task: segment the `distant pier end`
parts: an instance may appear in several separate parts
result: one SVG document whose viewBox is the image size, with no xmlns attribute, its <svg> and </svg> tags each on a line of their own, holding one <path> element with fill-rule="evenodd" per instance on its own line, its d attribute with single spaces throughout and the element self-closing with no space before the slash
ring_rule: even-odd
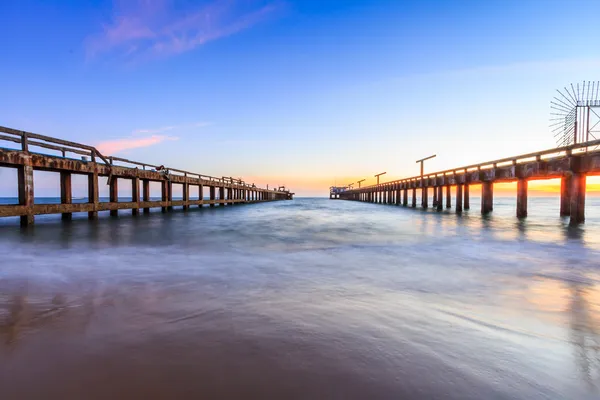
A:
<svg viewBox="0 0 600 400">
<path fill-rule="evenodd" d="M 342 194 L 349 189 L 347 186 L 342 187 L 340 186 L 333 186 L 331 187 L 330 188 L 330 199 L 340 199 Z"/>
<path fill-rule="evenodd" d="M 133 215 L 149 213 L 151 208 L 161 208 L 162 212 L 167 212 L 180 205 L 186 212 L 190 207 L 207 205 L 210 207 L 293 199 L 293 194 L 283 186 L 273 189 L 260 188 L 233 177 L 213 177 L 182 170 L 133 161 L 116 157 L 105 157 L 94 147 L 37 134 L 0 126 L 0 143 L 17 143 L 17 149 L 12 149 L 0 147 L 0 166 L 17 169 L 18 204 L 0 205 L 0 217 L 20 216 L 21 225 L 33 224 L 35 215 L 44 214 L 62 214 L 62 219 L 69 220 L 74 212 L 88 212 L 88 219 L 96 219 L 99 211 L 110 211 L 110 215 L 115 216 L 122 210 L 130 209 Z M 34 174 L 36 170 L 60 173 L 60 204 L 36 204 L 34 200 Z M 75 174 L 87 177 L 87 197 L 81 202 L 73 202 L 72 187 L 72 178 Z M 104 176 L 109 187 L 109 201 L 99 201 L 99 180 Z M 130 201 L 120 201 L 119 188 L 122 184 L 130 185 L 131 193 Z M 161 192 L 160 200 L 150 198 L 150 182 L 160 183 Z M 181 185 L 182 199 L 173 200 L 173 189 L 174 185 Z M 192 198 L 190 189 L 194 187 L 198 188 L 198 198 Z M 50 150 L 56 154 L 47 154 Z"/>
</svg>

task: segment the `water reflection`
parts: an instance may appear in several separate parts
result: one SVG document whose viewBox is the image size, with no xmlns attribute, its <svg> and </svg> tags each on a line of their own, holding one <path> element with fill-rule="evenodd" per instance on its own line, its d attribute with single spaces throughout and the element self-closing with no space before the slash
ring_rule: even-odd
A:
<svg viewBox="0 0 600 400">
<path fill-rule="evenodd" d="M 48 353 L 35 351 L 34 344 L 50 347 L 58 342 L 74 364 L 97 372 L 97 360 L 85 351 L 123 366 L 121 384 L 127 387 L 133 375 L 144 377 L 144 386 L 151 392 L 156 378 L 176 371 L 182 387 L 194 387 L 198 381 L 197 368 L 234 386 L 255 372 L 288 380 L 289 388 L 313 387 L 310 398 L 317 398 L 324 386 L 343 394 L 379 393 L 369 398 L 408 398 L 561 398 L 586 399 L 597 395 L 600 371 L 599 352 L 600 275 L 596 265 L 600 251 L 588 239 L 600 231 L 593 221 L 575 230 L 555 218 L 514 220 L 514 204 L 500 205 L 489 217 L 481 217 L 476 208 L 462 215 L 325 200 L 300 200 L 292 202 L 173 213 L 66 223 L 42 224 L 20 234 L 11 227 L 0 227 L 0 350 L 8 348 L 12 357 L 0 357 L 0 386 L 22 391 L 3 372 L 24 380 Z M 266 382 L 262 398 L 292 398 L 294 390 L 277 391 Z M 66 377 L 57 377 L 54 388 L 65 386 Z M 80 379 L 78 370 L 67 379 Z"/>
<path fill-rule="evenodd" d="M 598 315 L 594 314 L 589 305 L 590 298 L 593 294 L 598 298 L 598 288 L 584 286 L 573 282 L 570 286 L 571 296 L 571 301 L 569 306 L 571 334 L 570 339 L 574 346 L 575 357 L 579 371 L 582 375 L 584 381 L 592 388 L 597 391 L 600 389 L 600 322 Z"/>
</svg>

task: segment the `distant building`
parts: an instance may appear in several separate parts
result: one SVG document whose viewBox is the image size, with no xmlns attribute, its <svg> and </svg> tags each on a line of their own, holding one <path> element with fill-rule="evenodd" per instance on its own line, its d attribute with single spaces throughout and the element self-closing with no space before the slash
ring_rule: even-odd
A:
<svg viewBox="0 0 600 400">
<path fill-rule="evenodd" d="M 331 187 L 330 188 L 330 199 L 339 199 L 339 195 L 349 189 L 348 188 L 347 186 L 341 187 L 337 186 L 333 186 Z"/>
</svg>

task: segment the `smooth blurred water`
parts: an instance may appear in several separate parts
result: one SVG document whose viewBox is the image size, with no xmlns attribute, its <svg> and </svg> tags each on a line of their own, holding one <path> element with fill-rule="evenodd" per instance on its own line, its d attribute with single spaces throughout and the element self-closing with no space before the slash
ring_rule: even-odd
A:
<svg viewBox="0 0 600 400">
<path fill-rule="evenodd" d="M 121 398 L 452 399 L 599 399 L 600 395 L 600 201 L 587 198 L 587 222 L 582 227 L 569 228 L 567 219 L 558 218 L 558 198 L 529 198 L 529 217 L 521 222 L 514 217 L 514 198 L 496 198 L 492 216 L 481 218 L 476 197 L 471 199 L 473 209 L 460 217 L 453 213 L 322 199 L 298 199 L 293 201 L 198 209 L 134 217 L 124 210 L 118 218 L 103 217 L 90 223 L 83 214 L 70 223 L 62 223 L 57 216 L 37 216 L 34 228 L 21 231 L 15 218 L 0 221 L 0 399 L 44 398 L 79 399 Z"/>
</svg>

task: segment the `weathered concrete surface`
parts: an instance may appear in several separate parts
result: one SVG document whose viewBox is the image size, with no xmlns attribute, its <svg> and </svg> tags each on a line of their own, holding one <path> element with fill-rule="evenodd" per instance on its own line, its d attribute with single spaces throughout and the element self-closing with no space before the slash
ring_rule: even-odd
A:
<svg viewBox="0 0 600 400">
<path fill-rule="evenodd" d="M 192 205 L 202 206 L 206 204 L 212 207 L 218 205 L 261 202 L 292 199 L 292 194 L 286 191 L 268 190 L 230 182 L 170 173 L 168 177 L 156 171 L 134 168 L 33 153 L 21 150 L 0 149 L 0 167 L 16 168 L 18 172 L 18 181 L 19 205 L 0 205 L 0 217 L 20 216 L 22 225 L 28 225 L 34 223 L 34 215 L 47 214 L 62 214 L 62 219 L 70 219 L 73 212 L 87 212 L 90 219 L 96 219 L 99 211 L 109 211 L 112 216 L 118 215 L 118 210 L 130 209 L 135 216 L 141 208 L 148 214 L 151 208 L 159 207 L 165 212 L 179 206 L 186 210 Z M 34 204 L 34 170 L 57 172 L 60 176 L 61 204 Z M 86 175 L 88 179 L 88 203 L 72 203 L 72 174 Z M 108 177 L 110 202 L 99 202 L 99 177 Z M 198 186 L 201 198 L 205 185 L 210 188 L 210 200 L 197 199 L 193 200 L 189 199 L 189 185 Z M 131 184 L 132 194 L 131 201 L 119 202 L 118 195 L 119 182 Z M 161 182 L 162 201 L 150 201 L 150 181 Z M 183 184 L 183 200 L 172 200 L 172 184 Z M 220 199 L 214 199 L 217 187 L 220 195 Z M 143 193 L 140 199 L 140 180 L 142 181 Z"/>
<path fill-rule="evenodd" d="M 572 225 L 585 221 L 584 209 L 585 203 L 585 183 L 587 175 L 600 175 L 600 150 L 582 152 L 582 148 L 600 144 L 600 141 L 596 141 L 557 149 L 552 149 L 539 152 L 430 174 L 350 190 L 341 194 L 340 199 L 374 202 L 380 202 L 382 192 L 398 196 L 396 201 L 392 202 L 388 200 L 384 202 L 400 205 L 400 191 L 404 191 L 403 206 L 408 204 L 408 189 L 412 190 L 412 207 L 416 207 L 416 190 L 421 189 L 421 207 L 428 208 L 428 189 L 433 187 L 433 200 L 436 210 L 442 210 L 443 198 L 443 187 L 446 187 L 446 209 L 451 207 L 450 186 L 456 186 L 456 212 L 459 213 L 470 208 L 470 185 L 480 184 L 482 188 L 481 213 L 487 214 L 493 211 L 493 184 L 501 182 L 518 182 L 517 205 L 517 216 L 523 219 L 527 214 L 527 189 L 529 180 L 561 179 L 561 198 L 560 215 L 570 215 Z M 572 152 L 579 148 L 578 154 Z"/>
</svg>

